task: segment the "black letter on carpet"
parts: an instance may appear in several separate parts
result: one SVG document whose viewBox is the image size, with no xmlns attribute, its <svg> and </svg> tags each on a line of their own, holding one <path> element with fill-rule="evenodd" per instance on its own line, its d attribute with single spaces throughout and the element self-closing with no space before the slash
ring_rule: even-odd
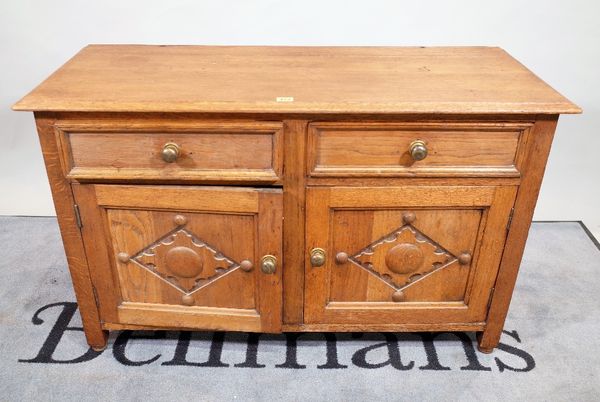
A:
<svg viewBox="0 0 600 402">
<path fill-rule="evenodd" d="M 411 370 L 414 366 L 414 361 L 412 361 L 406 365 L 402 363 L 397 339 L 395 335 L 390 333 L 384 333 L 384 335 L 386 342 L 379 343 L 360 349 L 353 354 L 352 363 L 358 367 L 371 369 L 380 368 L 389 365 L 399 370 Z M 367 362 L 367 354 L 371 351 L 383 347 L 387 347 L 389 359 L 387 361 L 379 363 L 371 363 Z"/>
<path fill-rule="evenodd" d="M 424 366 L 419 367 L 420 370 L 433 370 L 440 371 L 451 370 L 451 368 L 446 366 L 441 365 L 435 346 L 434 341 L 439 335 L 439 333 L 423 333 L 420 334 L 425 350 L 428 362 L 428 364 Z"/>
<path fill-rule="evenodd" d="M 133 361 L 126 357 L 125 352 L 128 342 L 132 339 L 164 339 L 165 335 L 164 332 L 155 332 L 152 336 L 138 335 L 133 333 L 136 331 L 122 331 L 115 340 L 113 347 L 113 354 L 116 360 L 120 363 L 127 366 L 140 366 L 150 364 L 154 362 L 160 358 L 162 354 L 158 354 L 151 359 L 139 361 Z"/>
<path fill-rule="evenodd" d="M 346 368 L 349 366 L 340 364 L 338 360 L 337 347 L 337 339 L 335 333 L 323 333 L 326 340 L 326 347 L 327 361 L 325 364 L 316 366 L 319 369 L 341 369 Z"/>
<path fill-rule="evenodd" d="M 267 367 L 263 364 L 258 364 L 258 350 L 259 338 L 260 334 L 254 333 L 248 333 L 247 344 L 246 356 L 246 360 L 242 363 L 235 364 L 234 367 L 247 368 L 262 368 Z"/>
<path fill-rule="evenodd" d="M 74 327 L 68 326 L 77 309 L 77 304 L 73 302 L 60 302 L 46 305 L 42 307 L 35 312 L 32 319 L 33 325 L 40 325 L 45 322 L 39 316 L 42 312 L 50 308 L 58 306 L 62 306 L 63 309 L 51 330 L 47 338 L 36 357 L 32 359 L 19 359 L 18 362 L 33 363 L 49 363 L 68 364 L 85 362 L 94 359 L 103 352 L 97 352 L 90 348 L 82 355 L 76 358 L 68 360 L 55 360 L 52 356 L 66 331 L 83 331 L 82 327 Z"/>
<path fill-rule="evenodd" d="M 187 331 L 181 331 L 175 353 L 173 359 L 167 362 L 163 362 L 162 365 L 169 366 L 184 366 L 207 367 L 229 367 L 229 364 L 223 363 L 221 360 L 224 338 L 224 332 L 214 332 L 213 334 L 211 346 L 208 359 L 206 362 L 199 363 L 195 362 L 190 362 L 186 360 L 188 350 L 191 339 L 192 333 Z"/>
<path fill-rule="evenodd" d="M 517 356 L 521 358 L 525 361 L 526 365 L 524 368 L 515 368 L 506 364 L 496 357 L 495 360 L 498 366 L 500 373 L 506 370 L 518 372 L 526 372 L 530 371 L 534 369 L 536 365 L 534 360 L 532 356 L 528 353 L 518 348 L 501 343 L 498 344 L 498 349 L 511 354 Z M 511 337 L 517 341 L 517 342 L 521 343 L 520 338 L 516 330 L 511 332 L 504 330 L 503 333 Z"/>
<path fill-rule="evenodd" d="M 275 367 L 280 368 L 301 369 L 305 369 L 307 365 L 300 365 L 297 361 L 297 339 L 303 334 L 297 333 L 285 333 L 286 341 L 286 360 L 284 363 L 276 365 Z"/>
</svg>

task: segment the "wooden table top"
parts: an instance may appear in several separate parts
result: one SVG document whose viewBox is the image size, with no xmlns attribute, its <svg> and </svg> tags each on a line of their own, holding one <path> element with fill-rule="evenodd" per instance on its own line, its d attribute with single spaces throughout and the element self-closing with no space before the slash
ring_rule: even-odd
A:
<svg viewBox="0 0 600 402">
<path fill-rule="evenodd" d="M 323 113 L 409 114 L 416 113 L 454 114 L 544 114 L 581 113 L 580 108 L 558 93 L 500 48 L 488 47 L 288 47 L 91 45 L 86 47 L 14 106 L 14 110 L 100 112 Z"/>
</svg>

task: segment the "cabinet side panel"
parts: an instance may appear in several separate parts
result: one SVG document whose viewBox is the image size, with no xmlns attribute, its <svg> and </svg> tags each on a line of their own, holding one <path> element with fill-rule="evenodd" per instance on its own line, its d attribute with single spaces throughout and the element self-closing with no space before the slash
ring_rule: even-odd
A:
<svg viewBox="0 0 600 402">
<path fill-rule="evenodd" d="M 539 116 L 525 144 L 525 159 L 523 164 L 521 185 L 517 194 L 512 221 L 505 245 L 505 249 L 495 285 L 495 289 L 489 308 L 486 327 L 483 333 L 479 334 L 479 346 L 481 351 L 491 351 L 498 344 L 507 314 L 531 223 L 556 126 L 559 116 Z"/>
<path fill-rule="evenodd" d="M 57 216 L 69 268 L 87 340 L 92 347 L 100 349 L 106 346 L 108 332 L 102 330 L 98 308 L 96 304 L 82 239 L 78 227 L 74 209 L 75 204 L 69 183 L 63 175 L 53 126 L 54 120 L 51 115 L 35 113 L 36 124 Z"/>
</svg>

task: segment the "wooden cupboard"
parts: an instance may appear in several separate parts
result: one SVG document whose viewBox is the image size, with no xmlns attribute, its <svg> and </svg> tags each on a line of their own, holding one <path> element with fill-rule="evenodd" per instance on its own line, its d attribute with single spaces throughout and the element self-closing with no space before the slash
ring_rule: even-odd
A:
<svg viewBox="0 0 600 402">
<path fill-rule="evenodd" d="M 579 109 L 498 48 L 349 48 L 126 46 L 88 46 L 13 107 L 34 112 L 73 283 L 89 344 L 97 350 L 106 347 L 108 329 L 196 329 L 264 332 L 303 331 L 477 331 L 480 350 L 490 352 L 497 346 L 509 304 L 559 113 L 580 113 Z"/>
</svg>

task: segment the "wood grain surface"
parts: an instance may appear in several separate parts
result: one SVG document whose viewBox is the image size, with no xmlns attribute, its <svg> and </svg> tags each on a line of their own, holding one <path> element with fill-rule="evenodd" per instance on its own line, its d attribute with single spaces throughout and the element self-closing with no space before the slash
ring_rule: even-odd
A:
<svg viewBox="0 0 600 402">
<path fill-rule="evenodd" d="M 280 332 L 282 320 L 282 269 L 280 264 L 274 274 L 266 274 L 259 269 L 262 256 L 271 255 L 282 261 L 282 191 L 277 189 L 177 186 L 133 186 L 72 184 L 83 222 L 82 232 L 93 281 L 96 286 L 101 318 L 104 322 L 140 325 L 147 325 L 155 316 L 157 325 L 167 325 L 169 315 L 173 326 L 180 322 L 187 327 L 224 330 L 227 322 L 230 329 L 253 331 Z M 250 269 L 241 269 L 241 261 L 250 262 Z"/>
<path fill-rule="evenodd" d="M 413 113 L 459 114 L 472 113 L 542 113 L 546 114 L 579 113 L 580 109 L 549 86 L 500 48 L 483 47 L 284 47 L 92 45 L 86 47 L 33 91 L 14 106 L 14 110 L 64 111 L 165 112 L 356 113 L 398 114 Z"/>
<path fill-rule="evenodd" d="M 106 347 L 108 339 L 108 331 L 102 330 L 99 308 L 96 298 L 97 289 L 92 282 L 91 273 L 88 266 L 88 262 L 74 207 L 75 203 L 71 185 L 62 172 L 58 147 L 54 133 L 54 125 L 55 121 L 52 116 L 36 114 L 36 124 L 50 186 L 55 207 L 69 269 L 88 344 L 99 351 Z"/>
<path fill-rule="evenodd" d="M 486 326 L 484 331 L 478 334 L 479 346 L 480 351 L 490 353 L 497 345 L 499 341 L 512 297 L 520 265 L 534 212 L 557 123 L 557 116 L 547 116 L 537 121 L 527 144 L 523 144 L 526 151 L 526 164 L 521 186 L 518 191 L 514 207 L 513 221 L 507 236 L 505 250 L 495 285 L 495 290 L 490 303 Z"/>
<path fill-rule="evenodd" d="M 79 180 L 171 180 L 212 182 L 233 181 L 278 182 L 282 168 L 282 122 L 233 121 L 213 120 L 209 122 L 190 118 L 184 125 L 180 120 L 154 117 L 135 122 L 127 118 L 86 121 L 73 120 L 62 123 L 56 127 L 58 141 L 62 152 L 62 161 L 67 177 Z M 171 163 L 165 162 L 160 154 L 167 143 L 176 144 L 180 151 L 175 161 Z"/>
<path fill-rule="evenodd" d="M 308 324 L 386 324 L 392 322 L 411 324 L 454 322 L 480 322 L 486 317 L 488 301 L 501 259 L 509 212 L 514 202 L 517 186 L 480 187 L 436 186 L 362 188 L 358 187 L 308 187 L 307 192 L 307 217 L 306 242 L 307 254 L 315 247 L 323 248 L 328 256 L 326 264 L 320 267 L 312 265 L 308 257 L 305 264 L 305 311 L 304 322 Z M 412 283 L 404 284 L 391 283 L 395 278 L 387 260 L 391 248 L 387 245 L 397 241 L 394 232 L 407 227 L 403 217 L 408 212 L 416 217 L 408 227 L 418 230 L 417 236 L 401 237 L 401 244 L 427 245 L 425 253 L 434 259 L 444 253 L 450 255 L 438 270 L 428 270 Z M 341 251 L 347 252 L 353 260 L 342 264 L 336 262 L 334 256 Z M 457 262 L 457 256 L 466 252 L 473 256 L 472 263 L 463 265 Z M 392 299 L 393 293 L 401 288 L 406 294 L 402 303 Z M 369 262 L 361 267 L 360 251 L 369 258 Z"/>
<path fill-rule="evenodd" d="M 455 175 L 466 176 L 519 177 L 517 158 L 518 145 L 521 137 L 532 124 L 528 123 L 517 124 L 511 123 L 440 123 L 424 122 L 419 124 L 353 123 L 310 123 L 308 134 L 308 174 L 314 177 L 340 177 L 451 176 Z M 411 142 L 421 139 L 426 145 L 429 154 L 422 160 L 415 161 L 409 151 Z"/>
</svg>

